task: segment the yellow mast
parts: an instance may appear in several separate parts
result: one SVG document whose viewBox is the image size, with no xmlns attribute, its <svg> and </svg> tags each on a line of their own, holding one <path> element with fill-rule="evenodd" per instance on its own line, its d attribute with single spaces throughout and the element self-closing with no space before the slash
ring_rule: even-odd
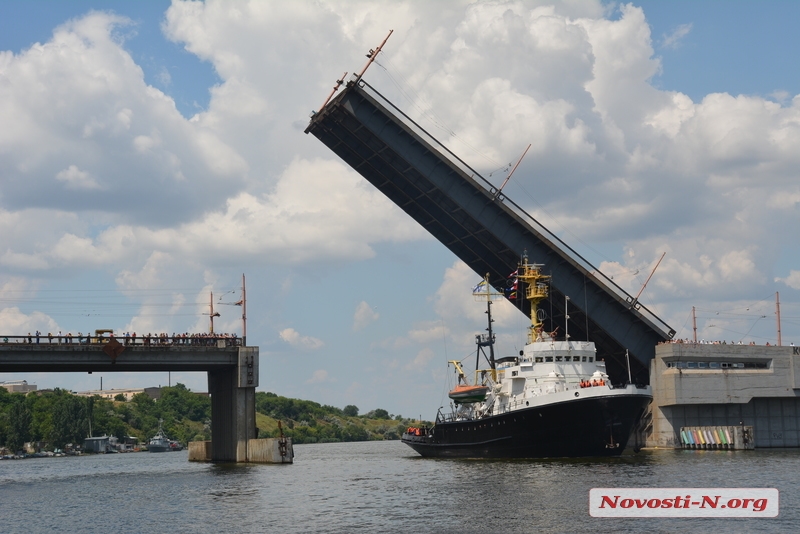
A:
<svg viewBox="0 0 800 534">
<path fill-rule="evenodd" d="M 548 283 L 550 276 L 541 273 L 541 264 L 529 264 L 527 260 L 527 256 L 523 256 L 523 260 L 518 269 L 517 276 L 518 280 L 525 282 L 526 286 L 525 297 L 530 303 L 530 315 L 531 323 L 528 334 L 528 344 L 541 339 L 541 335 L 543 324 L 539 319 L 538 314 L 538 306 L 541 301 L 549 296 Z"/>
</svg>

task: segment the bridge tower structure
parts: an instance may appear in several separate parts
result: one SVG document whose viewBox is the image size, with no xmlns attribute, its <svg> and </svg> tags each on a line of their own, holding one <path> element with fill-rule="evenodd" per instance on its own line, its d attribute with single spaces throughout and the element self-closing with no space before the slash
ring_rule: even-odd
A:
<svg viewBox="0 0 800 534">
<path fill-rule="evenodd" d="M 599 357 L 604 358 L 613 381 L 627 382 L 629 365 L 634 382 L 649 383 L 648 364 L 655 355 L 656 343 L 671 339 L 675 332 L 653 313 L 603 274 L 468 165 L 451 152 L 358 75 L 354 76 L 334 98 L 329 99 L 318 112 L 313 112 L 305 132 L 312 134 L 427 230 L 481 277 L 488 273 L 490 284 L 499 289 L 505 288 L 509 274 L 525 252 L 533 263 L 544 264 L 544 272 L 552 277 L 549 297 L 539 307 L 550 315 L 544 319 L 546 329 L 569 333 L 573 340 L 587 339 L 595 342 Z M 518 307 L 527 315 L 530 310 L 524 304 Z"/>
</svg>

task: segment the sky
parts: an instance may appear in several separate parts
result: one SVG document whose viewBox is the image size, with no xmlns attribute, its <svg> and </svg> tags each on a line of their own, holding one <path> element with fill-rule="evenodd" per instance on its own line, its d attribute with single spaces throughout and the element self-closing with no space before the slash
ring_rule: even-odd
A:
<svg viewBox="0 0 800 534">
<path fill-rule="evenodd" d="M 479 277 L 315 138 L 302 132 L 340 75 L 362 68 L 366 52 L 395 30 L 364 78 L 497 186 L 530 143 L 531 148 L 503 192 L 634 296 L 666 252 L 639 299 L 685 338 L 692 338 L 692 306 L 696 309 L 698 339 L 776 343 L 776 293 L 780 299 L 782 341 L 800 343 L 800 149 L 800 73 L 792 64 L 800 45 L 795 27 L 800 3 L 700 2 L 433 2 L 411 1 L 222 2 L 0 1 L 0 335 L 113 329 L 117 332 L 207 332 L 213 300 L 216 332 L 242 332 L 240 300 L 243 273 L 247 280 L 247 344 L 260 347 L 260 390 L 331 405 L 432 419 L 454 383 L 448 360 L 474 361 L 474 336 L 485 328 L 484 306 L 470 294 Z M 103 373 L 104 388 L 143 387 L 181 382 L 197 392 L 208 390 L 204 373 Z M 525 318 L 505 302 L 494 307 L 498 356 L 516 353 L 524 342 Z M 100 374 L 16 374 L 0 377 L 77 391 L 99 388 Z"/>
</svg>

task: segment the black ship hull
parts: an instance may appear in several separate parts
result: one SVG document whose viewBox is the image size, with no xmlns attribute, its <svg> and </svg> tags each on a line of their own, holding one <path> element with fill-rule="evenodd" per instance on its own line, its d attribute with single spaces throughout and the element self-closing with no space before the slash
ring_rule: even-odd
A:
<svg viewBox="0 0 800 534">
<path fill-rule="evenodd" d="M 424 457 L 473 458 L 525 458 L 615 456 L 621 454 L 652 398 L 648 395 L 625 394 L 572 400 L 522 409 L 474 420 L 439 422 L 422 435 L 403 434 L 402 441 Z"/>
</svg>

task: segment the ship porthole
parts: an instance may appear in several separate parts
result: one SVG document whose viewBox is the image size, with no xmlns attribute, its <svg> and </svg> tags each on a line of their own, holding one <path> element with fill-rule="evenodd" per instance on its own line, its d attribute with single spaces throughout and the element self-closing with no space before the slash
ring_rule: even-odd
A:
<svg viewBox="0 0 800 534">
<path fill-rule="evenodd" d="M 526 406 L 529 406 L 529 402 L 527 400 L 526 402 Z"/>
<path fill-rule="evenodd" d="M 579 392 L 575 392 L 575 397 L 579 397 Z"/>
</svg>

